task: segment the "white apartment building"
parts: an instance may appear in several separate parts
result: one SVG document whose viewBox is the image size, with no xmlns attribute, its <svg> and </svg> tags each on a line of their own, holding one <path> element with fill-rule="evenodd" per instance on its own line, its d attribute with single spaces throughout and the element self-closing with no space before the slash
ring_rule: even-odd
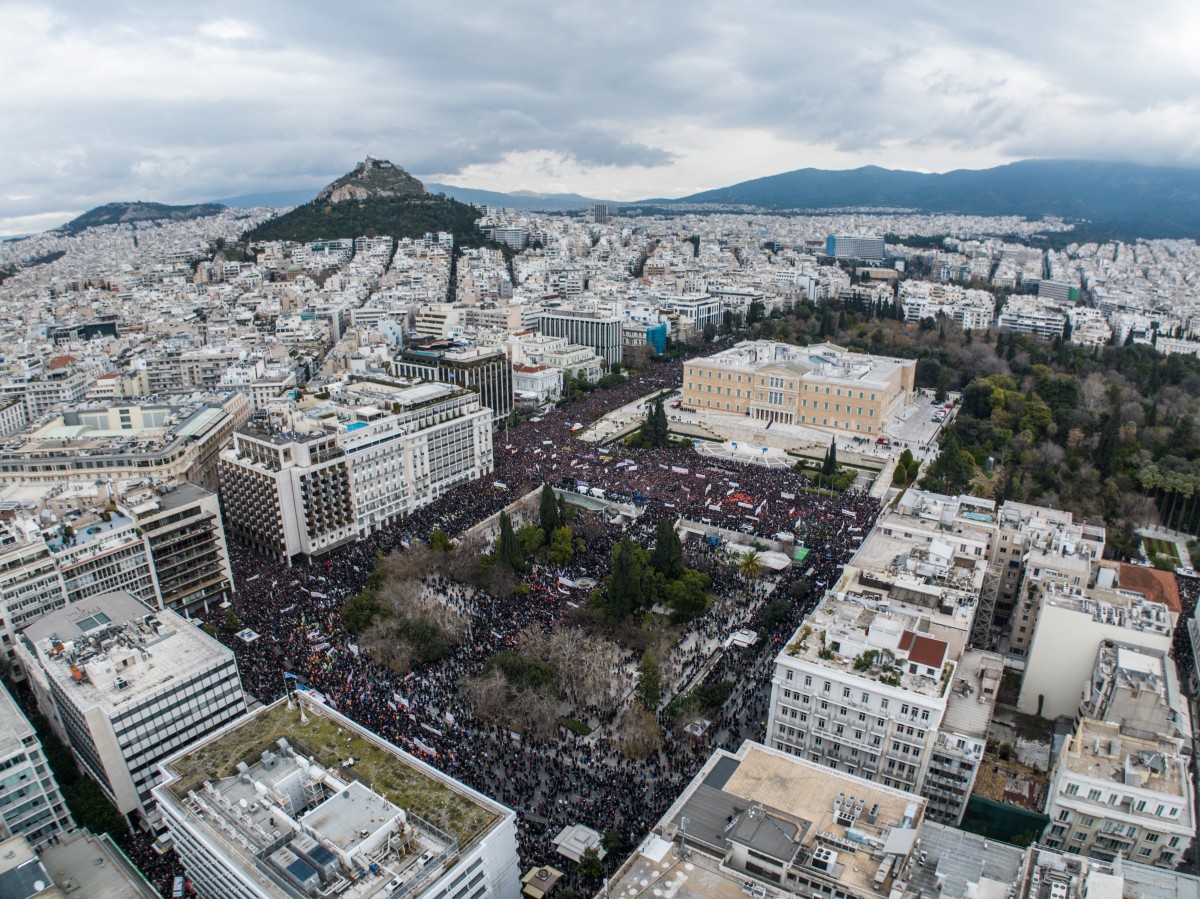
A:
<svg viewBox="0 0 1200 899">
<path fill-rule="evenodd" d="M 3 661 L 10 669 L 15 679 L 20 680 L 25 674 L 16 662 L 16 646 L 18 633 L 30 623 L 48 612 L 61 608 L 67 603 L 66 587 L 52 552 L 41 532 L 32 521 L 18 519 L 0 526 L 0 640 L 3 644 Z"/>
<path fill-rule="evenodd" d="M 137 826 L 154 827 L 160 820 L 151 792 L 160 777 L 159 762 L 180 748 L 245 713 L 247 705 L 233 652 L 172 611 L 150 609 L 127 593 L 100 594 L 43 617 L 25 630 L 18 650 L 43 713 L 74 752 L 87 774 L 97 781 L 111 801 Z"/>
<path fill-rule="evenodd" d="M 74 824 L 56 779 L 50 768 L 35 729 L 6 688 L 0 684 L 0 837 L 22 835 L 35 847 L 46 845 L 53 838 L 74 829 Z"/>
<path fill-rule="evenodd" d="M 55 367 L 52 360 L 45 373 L 27 379 L 7 379 L 0 384 L 0 395 L 8 394 L 21 397 L 25 405 L 26 418 L 30 421 L 37 421 L 42 415 L 65 407 L 82 400 L 102 372 L 94 367 L 71 364 Z"/>
<path fill-rule="evenodd" d="M 995 299 L 988 291 L 964 288 L 959 285 L 940 282 L 905 281 L 900 284 L 899 297 L 907 323 L 917 323 L 926 318 L 936 318 L 943 315 L 953 321 L 964 330 L 982 330 L 991 327 L 995 316 Z"/>
<path fill-rule="evenodd" d="M 1033 632 L 1034 613 L 1030 611 L 1028 595 L 1020 592 L 1026 569 L 1026 557 L 1031 551 L 1048 549 L 1057 554 L 1056 545 L 1064 549 L 1070 547 L 1071 553 L 1089 553 L 1092 559 L 1102 558 L 1106 537 L 1104 527 L 1075 522 L 1070 512 L 1010 501 L 997 510 L 996 522 L 999 532 L 992 544 L 991 560 L 1000 582 L 997 592 L 993 633 L 999 644 L 1001 635 L 1008 637 L 1013 633 L 1026 637 L 1023 655 L 1027 653 L 1028 636 Z"/>
<path fill-rule="evenodd" d="M 1045 339 L 1063 335 L 1067 319 L 1055 301 L 1024 295 L 1015 295 L 1007 299 L 997 320 L 998 327 L 1023 333 L 1029 333 Z"/>
<path fill-rule="evenodd" d="M 1188 759 L 1179 752 L 1178 741 L 1142 737 L 1115 723 L 1082 718 L 1062 748 L 1052 775 L 1046 811 L 1051 823 L 1043 838 L 1046 846 L 1113 862 L 1118 856 L 1138 862 L 1174 869 L 1195 838 L 1195 809 Z"/>
<path fill-rule="evenodd" d="M 905 886 L 925 859 L 920 837 L 929 819 L 925 799 L 747 741 L 735 752 L 715 751 L 649 834 L 597 895 L 638 897 L 649 894 L 648 884 L 671 882 L 680 888 L 662 894 L 711 899 L 735 899 L 742 896 L 849 897 L 856 899 L 908 899 L 918 894 Z M 983 866 L 974 868 L 977 880 Z"/>
<path fill-rule="evenodd" d="M 44 535 L 63 580 L 68 604 L 98 593 L 126 591 L 153 608 L 161 608 L 162 600 L 148 539 L 133 521 L 117 511 L 103 513 L 85 512 L 71 518 L 71 522 L 45 530 Z"/>
<path fill-rule="evenodd" d="M 234 446 L 222 454 L 222 496 L 234 532 L 283 558 L 322 555 L 334 547 L 379 530 L 459 485 L 482 477 L 493 469 L 492 412 L 480 406 L 477 394 L 444 383 L 401 384 L 358 382 L 331 389 L 336 399 L 311 407 L 306 415 L 291 405 L 281 405 L 268 414 L 259 416 L 235 435 Z"/>
<path fill-rule="evenodd" d="M 540 406 L 557 402 L 562 397 L 562 370 L 546 365 L 526 365 L 518 363 L 513 365 L 514 393 L 518 401 Z"/>
<path fill-rule="evenodd" d="M 720 327 L 724 307 L 722 298 L 704 293 L 694 293 L 679 295 L 659 295 L 655 298 L 660 309 L 691 322 L 697 333 L 702 332 L 706 324 Z"/>
<path fill-rule="evenodd" d="M 1052 581 L 1039 585 L 1035 595 L 1037 615 L 1018 704 L 1020 711 L 1050 718 L 1075 715 L 1090 679 L 1099 646 L 1105 640 L 1169 652 L 1178 615 L 1178 595 L 1174 599 L 1175 611 L 1163 595 L 1133 578 L 1146 569 L 1123 565 L 1118 568 L 1097 566 L 1094 583 L 1082 587 Z M 1123 587 L 1118 575 L 1127 580 Z"/>
<path fill-rule="evenodd" d="M 189 395 L 141 405 L 97 405 L 70 410 L 45 424 L 8 439 L 0 450 L 0 484 L 86 482 L 154 479 L 158 483 L 188 480 L 215 491 L 217 484 L 217 455 L 235 430 L 250 416 L 249 401 L 237 391 L 218 395 Z"/>
<path fill-rule="evenodd" d="M 248 399 L 252 412 L 264 409 L 273 401 L 297 386 L 296 373 L 281 367 L 267 367 L 262 360 L 254 360 L 235 364 L 226 369 L 219 382 L 220 387 L 233 389 L 242 393 Z"/>
<path fill-rule="evenodd" d="M 892 608 L 873 597 L 848 595 L 843 598 L 828 595 L 776 659 L 767 732 L 768 745 L 830 768 L 925 796 L 930 800 L 930 815 L 953 824 L 961 819 L 983 749 L 1000 676 L 1000 658 L 991 653 L 977 653 L 963 666 L 961 656 L 951 654 L 949 643 L 923 633 L 923 619 L 916 612 Z M 965 704 L 950 717 L 956 729 L 943 728 L 949 704 L 959 701 Z"/>
<path fill-rule="evenodd" d="M 27 410 L 21 396 L 9 396 L 5 398 L 0 396 L 0 437 L 8 436 L 25 428 L 28 422 Z"/>
<path fill-rule="evenodd" d="M 153 791 L 188 877 L 204 899 L 291 899 L 317 895 L 337 899 L 516 899 L 520 896 L 515 813 L 403 751 L 321 703 L 297 693 L 298 708 L 284 698 L 162 762 L 163 782 Z M 343 769 L 346 739 L 353 743 L 354 769 Z"/>
</svg>

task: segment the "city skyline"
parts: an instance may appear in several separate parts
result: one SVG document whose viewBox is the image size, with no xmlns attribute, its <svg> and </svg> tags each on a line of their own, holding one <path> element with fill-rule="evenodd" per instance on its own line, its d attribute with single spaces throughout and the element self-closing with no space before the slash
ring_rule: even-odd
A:
<svg viewBox="0 0 1200 899">
<path fill-rule="evenodd" d="M 854 18 L 823 8 L 656 5 L 652 10 L 572 6 L 556 10 L 404 9 L 363 2 L 337 14 L 308 7 L 211 5 L 201 18 L 175 4 L 146 9 L 130 2 L 100 12 L 73 2 L 6 6 L 0 13 L 0 72 L 21 88 L 0 100 L 9 129 L 0 156 L 7 177 L 0 195 L 0 234 L 56 227 L 85 209 L 113 200 L 195 201 L 326 183 L 367 154 L 396 161 L 424 180 L 502 191 L 574 192 L 618 201 L 681 195 L 803 167 L 843 169 L 869 164 L 926 171 L 987 167 L 1026 158 L 1092 158 L 1187 166 L 1200 165 L 1200 106 L 1195 99 L 1200 67 L 1187 51 L 1189 35 L 1200 33 L 1200 14 L 1180 3 L 1155 3 L 1131 22 L 1114 3 L 1083 17 L 1076 8 L 1016 5 L 1001 20 L 981 24 L 973 13 L 934 3 L 913 4 L 900 20 L 886 7 L 859 9 Z"/>
</svg>

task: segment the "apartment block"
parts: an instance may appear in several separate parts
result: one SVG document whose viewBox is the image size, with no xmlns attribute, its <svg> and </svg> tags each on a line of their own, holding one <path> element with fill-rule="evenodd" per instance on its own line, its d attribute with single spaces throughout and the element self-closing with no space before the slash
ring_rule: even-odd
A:
<svg viewBox="0 0 1200 899">
<path fill-rule="evenodd" d="M 776 659 L 767 732 L 770 746 L 828 767 L 929 798 L 929 815 L 952 824 L 960 821 L 983 751 L 1000 678 L 1001 660 L 996 654 L 952 652 L 949 642 L 929 634 L 928 620 L 912 610 L 894 606 L 879 594 L 829 594 Z"/>
<path fill-rule="evenodd" d="M 122 508 L 143 532 L 149 547 L 162 607 L 187 617 L 210 612 L 232 596 L 234 584 L 219 500 L 216 494 L 189 482 L 130 492 L 122 497 Z"/>
<path fill-rule="evenodd" d="M 1062 715 L 1074 716 L 1092 675 L 1096 655 L 1103 641 L 1123 643 L 1165 653 L 1170 649 L 1180 609 L 1178 592 L 1171 593 L 1174 577 L 1157 578 L 1158 572 L 1138 566 L 1098 563 L 1091 581 L 1081 586 L 1052 580 L 1038 582 L 1032 594 L 1036 620 L 1018 704 L 1020 711 L 1052 718 Z"/>
<path fill-rule="evenodd" d="M 606 367 L 621 361 L 624 320 L 622 316 L 587 307 L 560 306 L 556 308 L 548 307 L 543 309 L 538 319 L 538 329 L 542 334 L 553 337 L 564 337 L 571 343 L 588 347 L 604 360 Z"/>
<path fill-rule="evenodd" d="M 829 235 L 826 241 L 825 250 L 826 255 L 842 258 L 869 260 L 883 260 L 887 254 L 884 237 L 869 236 Z"/>
<path fill-rule="evenodd" d="M 222 454 L 222 495 L 233 532 L 284 559 L 324 555 L 332 548 L 381 529 L 459 485 L 484 476 L 493 469 L 492 415 L 473 392 L 442 383 L 395 384 L 380 380 L 349 382 L 330 387 L 331 399 L 302 410 L 285 403 L 257 416 L 235 436 L 234 445 Z"/>
<path fill-rule="evenodd" d="M 1178 741 L 1142 736 L 1116 723 L 1082 718 L 1056 760 L 1046 812 L 1052 821 L 1043 839 L 1049 847 L 1113 862 L 1120 857 L 1173 870 L 1195 837 L 1195 809 L 1188 759 L 1179 752 Z"/>
<path fill-rule="evenodd" d="M 445 383 L 476 392 L 482 405 L 491 410 L 494 422 L 500 422 L 511 413 L 514 401 L 511 365 L 504 351 L 498 347 L 475 347 L 436 340 L 411 342 L 392 362 L 391 369 L 394 376 L 401 378 Z"/>
<path fill-rule="evenodd" d="M 259 413 L 234 434 L 232 447 L 220 453 L 221 498 L 234 534 L 287 561 L 298 555 L 316 557 L 357 538 L 349 469 L 345 449 L 339 445 L 336 432 L 289 410 L 281 414 Z"/>
<path fill-rule="evenodd" d="M 41 709 L 73 751 L 80 764 L 133 825 L 151 829 L 160 819 L 151 791 L 160 778 L 159 762 L 184 746 L 245 713 L 247 706 L 233 652 L 170 610 L 152 610 L 127 593 L 100 594 L 45 616 L 25 629 L 18 651 Z"/>
<path fill-rule="evenodd" d="M 677 895 L 710 899 L 783 895 L 877 899 L 916 896 L 904 888 L 910 864 L 919 863 L 922 853 L 918 836 L 926 821 L 926 801 L 922 798 L 747 741 L 735 753 L 719 750 L 712 755 L 600 895 L 639 895 L 651 881 L 681 884 Z"/>
<path fill-rule="evenodd" d="M 410 755 L 323 704 L 299 694 L 266 707 L 162 762 L 163 781 L 153 790 L 180 859 L 199 894 L 207 899 L 290 899 L 318 895 L 335 899 L 484 899 L 517 899 L 521 892 L 518 870 L 515 813 Z M 343 743 L 353 744 L 354 769 L 343 767 Z"/>
<path fill-rule="evenodd" d="M 48 763 L 39 738 L 33 726 L 5 687 L 0 684 L 0 836 L 22 836 L 38 848 L 75 827 L 56 779 Z"/>
</svg>

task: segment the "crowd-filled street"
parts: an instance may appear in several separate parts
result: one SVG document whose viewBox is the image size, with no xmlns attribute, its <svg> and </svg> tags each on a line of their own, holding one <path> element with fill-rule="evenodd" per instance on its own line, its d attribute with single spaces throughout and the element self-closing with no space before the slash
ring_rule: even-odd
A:
<svg viewBox="0 0 1200 899">
<path fill-rule="evenodd" d="M 233 607 L 242 624 L 262 635 L 250 644 L 221 632 L 235 650 L 246 689 L 265 703 L 283 695 L 285 669 L 339 710 L 407 750 L 518 811 L 521 865 L 553 862 L 551 839 L 566 824 L 580 822 L 602 831 L 613 827 L 631 845 L 652 825 L 715 746 L 734 748 L 746 737 L 763 738 L 773 656 L 874 523 L 878 505 L 863 494 L 818 495 L 796 471 L 711 460 L 682 447 L 641 450 L 596 447 L 573 438 L 572 424 L 590 422 L 625 402 L 679 385 L 680 363 L 655 363 L 647 373 L 496 437 L 496 468 L 486 483 L 465 484 L 390 528 L 311 565 L 288 566 L 232 539 L 230 544 L 237 589 Z M 707 667 L 704 682 L 733 682 L 730 698 L 701 738 L 680 734 L 660 710 L 664 734 L 662 748 L 645 759 L 625 759 L 611 737 L 612 710 L 580 709 L 597 731 L 584 739 L 566 731 L 542 741 L 478 720 L 460 696 L 459 683 L 479 673 L 486 660 L 530 628 L 548 629 L 565 621 L 585 597 L 562 587 L 558 578 L 601 580 L 607 573 L 612 546 L 625 532 L 649 550 L 659 518 L 687 518 L 768 538 L 780 531 L 799 531 L 811 553 L 802 571 L 792 567 L 747 585 L 734 564 L 704 544 L 688 546 L 687 561 L 712 577 L 716 603 L 707 615 L 691 623 L 663 663 L 665 701 Z M 353 636 L 341 627 L 338 612 L 347 598 L 362 589 L 378 558 L 441 528 L 453 538 L 543 483 L 559 484 L 578 480 L 618 497 L 641 495 L 643 514 L 625 528 L 610 524 L 561 570 L 537 565 L 524 579 L 532 589 L 501 599 L 466 585 L 431 576 L 425 587 L 470 617 L 469 637 L 442 659 L 401 678 L 357 651 Z M 742 627 L 760 631 L 760 641 L 751 649 L 727 649 L 724 637 Z M 788 615 L 764 627 L 763 612 L 772 596 L 788 599 Z M 793 584 L 804 577 L 811 589 L 793 592 Z"/>
</svg>

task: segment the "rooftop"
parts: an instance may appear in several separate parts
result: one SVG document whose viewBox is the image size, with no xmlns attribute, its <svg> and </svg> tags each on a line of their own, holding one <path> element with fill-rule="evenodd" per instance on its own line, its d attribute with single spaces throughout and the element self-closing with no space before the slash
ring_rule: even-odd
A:
<svg viewBox="0 0 1200 899">
<path fill-rule="evenodd" d="M 100 707 L 108 714 L 114 714 L 169 686 L 173 681 L 184 682 L 191 674 L 205 671 L 233 653 L 170 610 L 152 610 L 126 592 L 115 592 L 93 596 L 42 617 L 26 628 L 22 638 L 31 645 L 47 675 L 57 681 L 81 709 Z"/>
<path fill-rule="evenodd" d="M 771 367 L 784 367 L 797 375 L 835 380 L 885 383 L 896 370 L 913 363 L 903 360 L 850 352 L 844 348 L 828 343 L 802 347 L 767 340 L 741 341 L 728 349 L 694 361 L 702 364 L 754 371 Z"/>
<path fill-rule="evenodd" d="M 1003 658 L 1000 654 L 979 650 L 970 650 L 963 654 L 952 681 L 946 711 L 938 730 L 981 739 L 986 739 L 994 710 L 1003 673 Z"/>
<path fill-rule="evenodd" d="M 1143 594 L 1148 600 L 1166 605 L 1168 609 L 1178 615 L 1183 611 L 1175 577 L 1173 573 L 1142 566 L 1122 563 L 1119 570 L 1119 581 L 1122 588 Z"/>
<path fill-rule="evenodd" d="M 829 594 L 787 644 L 787 656 L 936 699 L 945 697 L 955 664 L 948 656 L 948 643 L 919 632 L 922 622 L 918 614 L 852 595 L 842 596 Z"/>
<path fill-rule="evenodd" d="M 206 780 L 233 789 L 239 782 L 239 762 L 252 762 L 260 776 L 263 750 L 275 751 L 279 740 L 284 738 L 294 751 L 349 784 L 358 784 L 351 796 L 362 810 L 385 808 L 382 802 L 420 817 L 466 846 L 509 811 L 359 726 L 315 700 L 296 694 L 304 713 L 289 709 L 283 699 L 240 721 L 165 763 L 177 777 L 166 785 L 176 800 L 186 800 L 190 791 L 199 791 Z M 353 766 L 342 767 L 347 760 L 354 759 Z"/>
<path fill-rule="evenodd" d="M 74 891 L 85 885 L 87 899 L 156 899 L 160 895 L 144 878 L 106 834 L 95 836 L 85 830 L 77 830 L 42 848 L 41 853 L 42 862 L 56 884 L 69 895 L 80 895 Z"/>
<path fill-rule="evenodd" d="M 927 820 L 920 830 L 921 847 L 933 864 L 913 865 L 908 878 L 908 886 L 920 895 L 961 897 L 971 895 L 984 899 L 991 897 L 1005 899 L 1014 884 L 1019 880 L 1024 864 L 1025 851 L 1017 847 Z M 971 884 L 979 885 L 971 891 Z"/>
<path fill-rule="evenodd" d="M 1062 768 L 1075 774 L 1181 798 L 1185 813 L 1191 804 L 1187 800 L 1191 787 L 1184 758 L 1173 751 L 1173 744 L 1155 739 L 1145 739 L 1122 732 L 1118 725 L 1083 717 L 1077 726 L 1076 732 L 1065 745 L 1059 763 Z"/>
<path fill-rule="evenodd" d="M 0 759 L 8 758 L 23 751 L 23 739 L 34 734 L 34 729 L 5 686 L 0 686 Z"/>
<path fill-rule="evenodd" d="M 750 872 L 738 867 L 745 863 L 741 848 L 782 861 L 803 876 L 826 883 L 836 882 L 840 888 L 858 896 L 887 896 L 892 884 L 890 875 L 878 876 L 894 859 L 907 857 L 912 851 L 927 800 L 798 759 L 748 741 L 735 753 L 716 751 L 612 882 L 612 895 L 643 895 L 652 880 L 663 894 L 682 899 L 743 896 Z M 672 847 L 683 841 L 694 850 L 687 859 L 678 859 Z"/>
</svg>

